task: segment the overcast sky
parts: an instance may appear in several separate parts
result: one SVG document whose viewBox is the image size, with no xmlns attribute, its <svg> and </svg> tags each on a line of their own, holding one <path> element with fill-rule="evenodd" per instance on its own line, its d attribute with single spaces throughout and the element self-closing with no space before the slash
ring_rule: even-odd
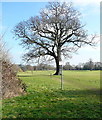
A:
<svg viewBox="0 0 102 120">
<path fill-rule="evenodd" d="M 20 41 L 18 40 L 13 39 L 13 35 L 12 32 L 11 32 L 15 25 L 20 22 L 20 21 L 29 19 L 32 16 L 38 15 L 39 12 L 41 8 L 44 8 L 46 4 L 47 4 L 47 0 L 46 1 L 46 2 L 38 2 L 26 2 L 28 1 L 21 2 L 22 1 L 20 0 L 16 0 L 20 2 L 12 2 L 9 0 L 2 0 L 2 28 L 3 32 L 6 31 L 6 33 L 4 39 L 6 42 L 6 46 L 9 50 L 10 48 L 10 54 L 12 57 L 13 64 L 14 63 L 22 63 L 21 56 L 23 55 L 24 51 L 24 49 L 19 45 Z M 82 13 L 82 15 L 81 20 L 83 24 L 87 24 L 86 25 L 85 29 L 87 29 L 89 34 L 94 34 L 95 32 L 98 36 L 100 33 L 100 0 L 72 0 L 73 2 L 74 7 Z M 93 48 L 89 46 L 85 47 L 82 48 L 78 50 L 77 54 L 73 54 L 72 58 L 67 61 L 71 63 L 76 65 L 76 64 L 88 61 L 91 57 L 94 62 L 99 61 L 100 61 L 100 45 L 98 44 L 96 48 Z M 31 0 L 29 1 L 33 1 L 35 0 Z M 65 1 L 67 2 L 69 0 Z M 64 62 L 66 62 L 65 59 Z M 101 38 L 96 38 L 99 39 Z"/>
</svg>

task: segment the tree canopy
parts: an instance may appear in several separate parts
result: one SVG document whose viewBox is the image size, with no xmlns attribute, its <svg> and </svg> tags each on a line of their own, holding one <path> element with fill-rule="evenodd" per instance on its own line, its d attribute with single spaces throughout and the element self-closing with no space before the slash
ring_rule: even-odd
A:
<svg viewBox="0 0 102 120">
<path fill-rule="evenodd" d="M 49 2 L 47 6 L 43 9 L 40 10 L 39 16 L 35 16 L 25 21 L 23 21 L 16 25 L 13 31 L 15 35 L 18 39 L 21 39 L 21 44 L 28 49 L 28 52 L 24 55 L 24 59 L 29 60 L 46 56 L 48 57 L 49 56 L 55 60 L 56 64 L 56 71 L 55 75 L 58 75 L 59 73 L 59 61 L 61 61 L 61 56 L 62 54 L 65 58 L 69 58 L 70 53 L 77 51 L 80 48 L 84 45 L 86 44 L 89 45 L 94 45 L 94 35 L 90 40 L 88 36 L 87 30 L 84 29 L 84 26 L 80 20 L 80 12 L 73 8 L 72 4 L 70 3 L 62 2 L 64 3 L 56 2 Z"/>
</svg>

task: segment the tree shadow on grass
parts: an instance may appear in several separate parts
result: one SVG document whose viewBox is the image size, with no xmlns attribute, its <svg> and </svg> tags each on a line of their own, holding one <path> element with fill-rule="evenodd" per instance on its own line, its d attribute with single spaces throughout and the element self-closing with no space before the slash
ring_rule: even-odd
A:
<svg viewBox="0 0 102 120">
<path fill-rule="evenodd" d="M 17 77 L 32 77 L 34 75 L 17 75 Z"/>
<path fill-rule="evenodd" d="M 8 118 L 11 120 L 13 119 L 13 115 L 16 116 L 16 119 L 28 120 L 33 119 L 53 119 L 57 118 L 60 120 L 64 119 L 72 120 L 79 118 L 83 120 L 87 118 L 92 118 L 90 119 L 98 118 L 98 120 L 101 119 L 101 115 L 100 106 L 99 102 L 92 97 L 94 95 L 96 98 L 100 96 L 100 89 L 92 89 L 88 90 L 58 90 L 40 91 L 41 92 L 33 91 L 27 95 L 22 96 L 20 97 L 16 97 L 10 100 L 9 98 L 9 104 L 7 103 L 5 103 L 9 109 L 9 111 L 7 111 Z M 86 99 L 86 95 L 87 97 L 89 99 Z M 90 95 L 91 97 L 89 97 Z M 16 106 L 18 107 L 15 107 Z"/>
<path fill-rule="evenodd" d="M 35 75 L 31 74 L 32 75 L 17 75 L 17 77 L 32 77 L 39 76 L 43 76 L 46 77 L 44 76 L 49 77 L 53 77 L 53 75 L 51 74 L 47 75 L 43 74 L 39 74 Z"/>
<path fill-rule="evenodd" d="M 94 89 L 90 89 L 80 90 L 61 90 L 63 91 L 59 90 L 61 91 L 55 91 L 60 93 L 64 96 L 66 96 L 69 95 L 67 96 L 72 95 L 97 95 L 95 96 L 100 95 L 102 95 L 102 89 L 98 89 L 94 88 L 96 89 L 92 88 Z"/>
</svg>

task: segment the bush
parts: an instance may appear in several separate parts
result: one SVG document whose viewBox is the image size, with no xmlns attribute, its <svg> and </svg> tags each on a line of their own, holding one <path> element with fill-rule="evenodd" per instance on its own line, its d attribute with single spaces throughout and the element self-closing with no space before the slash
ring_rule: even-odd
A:
<svg viewBox="0 0 102 120">
<path fill-rule="evenodd" d="M 26 85 L 22 83 L 22 81 L 17 78 L 15 70 L 11 62 L 10 61 L 10 57 L 9 59 L 8 54 L 4 49 L 4 44 L 3 46 L 1 42 L 0 45 L 0 65 L 1 63 L 0 67 L 1 65 L 0 70 L 0 78 L 1 76 L 0 83 L 1 92 L 0 92 L 2 95 L 3 100 L 4 98 L 8 98 L 13 97 L 27 93 L 26 92 Z"/>
</svg>

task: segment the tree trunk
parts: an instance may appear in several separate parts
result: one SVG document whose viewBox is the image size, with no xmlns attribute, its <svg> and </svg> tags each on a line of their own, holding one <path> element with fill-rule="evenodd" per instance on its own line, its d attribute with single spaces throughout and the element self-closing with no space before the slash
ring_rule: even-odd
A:
<svg viewBox="0 0 102 120">
<path fill-rule="evenodd" d="M 56 65 L 56 71 L 54 75 L 59 75 L 60 73 L 60 71 L 59 60 L 58 58 L 55 59 Z"/>
<path fill-rule="evenodd" d="M 56 67 L 56 71 L 54 75 L 60 75 L 61 74 L 59 62 L 61 61 L 61 49 L 60 45 L 58 45 L 57 52 L 57 57 L 55 57 Z"/>
<path fill-rule="evenodd" d="M 57 55 L 59 56 L 56 58 L 55 57 L 56 67 L 56 71 L 54 75 L 61 75 L 61 67 L 60 69 L 61 65 L 59 63 L 61 60 L 61 53 Z"/>
</svg>

